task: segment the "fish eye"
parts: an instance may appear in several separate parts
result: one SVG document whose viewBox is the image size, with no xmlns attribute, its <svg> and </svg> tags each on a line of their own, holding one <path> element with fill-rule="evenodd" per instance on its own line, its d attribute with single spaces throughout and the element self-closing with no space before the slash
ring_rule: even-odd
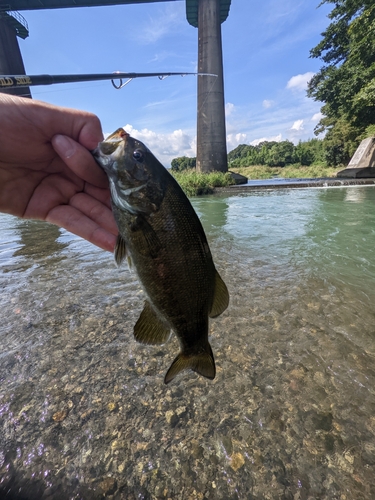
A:
<svg viewBox="0 0 375 500">
<path fill-rule="evenodd" d="M 143 155 L 142 151 L 138 150 L 135 150 L 133 153 L 133 157 L 136 161 L 141 162 L 143 161 Z"/>
</svg>

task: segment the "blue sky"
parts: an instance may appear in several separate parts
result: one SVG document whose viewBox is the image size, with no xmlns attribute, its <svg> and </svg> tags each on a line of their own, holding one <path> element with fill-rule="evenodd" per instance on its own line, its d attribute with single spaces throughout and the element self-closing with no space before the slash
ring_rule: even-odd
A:
<svg viewBox="0 0 375 500">
<path fill-rule="evenodd" d="M 290 140 L 296 142 L 314 137 L 313 130 L 319 120 L 320 104 L 306 97 L 306 83 L 321 66 L 321 61 L 309 58 L 309 51 L 320 41 L 322 32 L 327 26 L 329 9 L 325 6 L 318 7 L 320 0 L 264 0 L 260 2 L 245 0 L 233 0 L 229 16 L 222 26 L 227 137 L 229 151 L 241 143 L 255 144 L 261 140 Z M 27 74 L 110 73 L 114 71 L 135 72 L 193 72 L 197 70 L 197 29 L 186 23 L 185 0 L 133 5 L 30 11 L 21 12 L 29 24 L 30 36 L 25 40 L 19 40 Z M 99 116 L 105 133 L 109 133 L 121 126 L 145 143 L 167 167 L 176 156 L 196 156 L 196 76 L 176 76 L 161 81 L 157 78 L 137 79 L 121 90 L 115 90 L 109 81 L 33 87 L 33 98 L 59 105 L 88 110 Z"/>
</svg>

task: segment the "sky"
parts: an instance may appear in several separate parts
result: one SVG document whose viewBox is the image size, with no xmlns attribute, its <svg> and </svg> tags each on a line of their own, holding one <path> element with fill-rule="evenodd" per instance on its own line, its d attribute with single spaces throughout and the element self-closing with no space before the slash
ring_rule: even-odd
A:
<svg viewBox="0 0 375 500">
<path fill-rule="evenodd" d="M 227 143 L 228 152 L 240 144 L 256 144 L 264 140 L 290 140 L 295 143 L 315 137 L 314 129 L 320 118 L 321 104 L 306 97 L 307 81 L 322 67 L 322 61 L 310 58 L 308 52 L 321 41 L 321 34 L 329 24 L 327 5 L 319 6 L 321 0 L 232 0 L 229 16 L 222 26 Z M 184 0 L 174 0 L 155 3 L 100 7 L 21 11 L 29 26 L 30 35 L 26 40 L 18 39 L 27 74 L 54 74 L 132 72 L 197 72 L 198 30 L 187 23 Z M 110 81 L 65 84 L 32 88 L 33 98 L 59 105 L 86 110 L 97 114 L 101 121 L 104 133 L 108 134 L 121 127 L 146 144 L 166 167 L 175 156 L 196 156 L 197 76 L 175 76 L 161 80 L 154 78 L 135 79 L 121 90 L 114 89 Z"/>
</svg>

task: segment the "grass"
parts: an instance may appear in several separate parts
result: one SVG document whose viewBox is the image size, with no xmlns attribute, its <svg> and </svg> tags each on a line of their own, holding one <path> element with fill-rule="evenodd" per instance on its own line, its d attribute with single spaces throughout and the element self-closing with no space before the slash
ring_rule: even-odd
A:
<svg viewBox="0 0 375 500">
<path fill-rule="evenodd" d="M 332 177 L 336 177 L 337 172 L 343 168 L 343 167 L 338 168 L 328 167 L 320 165 L 303 166 L 299 165 L 290 165 L 285 167 L 252 166 L 246 167 L 237 167 L 239 168 L 230 167 L 231 170 L 245 176 L 249 179 L 269 179 L 275 176 L 283 178 L 309 178 Z"/>
<path fill-rule="evenodd" d="M 193 196 L 207 194 L 212 194 L 215 187 L 225 187 L 234 184 L 234 181 L 229 173 L 216 172 L 202 173 L 193 169 L 191 170 L 185 170 L 181 172 L 176 172 L 170 171 L 182 188 L 187 196 Z"/>
<path fill-rule="evenodd" d="M 275 176 L 282 178 L 307 178 L 336 177 L 337 172 L 343 167 L 339 168 L 327 167 L 319 165 L 312 165 L 308 167 L 297 165 L 290 165 L 286 167 L 253 166 L 233 168 L 229 166 L 230 170 L 243 175 L 250 179 L 270 179 Z M 202 173 L 193 169 L 180 172 L 170 171 L 185 192 L 188 197 L 207 194 L 212 194 L 215 187 L 223 187 L 235 184 L 229 173 L 216 172 Z"/>
</svg>

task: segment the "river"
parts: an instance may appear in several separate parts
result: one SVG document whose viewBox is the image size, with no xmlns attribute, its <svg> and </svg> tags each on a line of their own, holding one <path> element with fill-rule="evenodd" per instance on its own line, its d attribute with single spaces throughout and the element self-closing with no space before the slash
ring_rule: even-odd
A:
<svg viewBox="0 0 375 500">
<path fill-rule="evenodd" d="M 59 499 L 218 499 L 357 500 L 375 498 L 375 187 L 349 187 L 345 188 L 283 189 L 219 195 L 191 199 L 206 231 L 217 268 L 227 284 L 232 299 L 226 313 L 210 322 L 210 339 L 217 366 L 217 376 L 212 382 L 187 371 L 166 387 L 162 379 L 179 349 L 176 339 L 156 348 L 135 343 L 131 332 L 143 305 L 143 291 L 126 266 L 117 269 L 112 256 L 71 234 L 45 223 L 0 215 L 0 284 L 1 288 L 0 367 L 0 498 L 22 500 Z"/>
</svg>

